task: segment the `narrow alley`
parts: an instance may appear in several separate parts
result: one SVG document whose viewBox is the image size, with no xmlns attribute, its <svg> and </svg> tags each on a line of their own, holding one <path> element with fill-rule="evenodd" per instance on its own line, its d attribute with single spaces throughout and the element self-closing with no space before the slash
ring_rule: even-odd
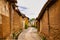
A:
<svg viewBox="0 0 60 40">
<path fill-rule="evenodd" d="M 60 0 L 0 0 L 0 40 L 60 40 Z"/>
<path fill-rule="evenodd" d="M 29 27 L 29 28 L 25 30 L 18 36 L 18 40 L 40 40 L 40 37 L 38 33 L 37 34 L 37 29 L 33 27 Z"/>
</svg>

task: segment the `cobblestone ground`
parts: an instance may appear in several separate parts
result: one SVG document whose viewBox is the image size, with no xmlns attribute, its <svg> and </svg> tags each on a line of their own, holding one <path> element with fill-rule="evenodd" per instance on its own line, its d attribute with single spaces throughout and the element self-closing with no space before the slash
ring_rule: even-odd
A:
<svg viewBox="0 0 60 40">
<path fill-rule="evenodd" d="M 29 28 L 25 30 L 18 36 L 18 40 L 40 40 L 40 37 L 37 32 L 37 29 L 32 27 L 29 27 Z"/>
</svg>

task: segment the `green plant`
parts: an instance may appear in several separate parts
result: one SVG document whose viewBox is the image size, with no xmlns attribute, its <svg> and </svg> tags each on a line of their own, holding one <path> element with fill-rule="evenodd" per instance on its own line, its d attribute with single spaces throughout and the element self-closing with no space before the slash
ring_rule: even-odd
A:
<svg viewBox="0 0 60 40">
<path fill-rule="evenodd" d="M 13 33 L 13 39 L 15 39 L 16 35 L 17 34 Z"/>
<path fill-rule="evenodd" d="M 19 34 L 23 31 L 22 30 L 21 28 L 18 33 L 16 35 L 15 39 L 18 39 Z"/>
<path fill-rule="evenodd" d="M 28 27 L 27 23 L 26 25 L 25 23 L 25 29 L 29 28 Z"/>
<path fill-rule="evenodd" d="M 41 40 L 47 40 L 45 36 L 40 37 L 43 39 Z"/>
<path fill-rule="evenodd" d="M 19 35 L 22 31 L 22 29 L 20 29 L 19 32 L 14 32 L 13 35 L 13 39 L 17 39 Z"/>
<path fill-rule="evenodd" d="M 32 18 L 32 19 L 29 20 L 31 21 L 36 20 L 34 19 L 36 18 Z"/>
</svg>

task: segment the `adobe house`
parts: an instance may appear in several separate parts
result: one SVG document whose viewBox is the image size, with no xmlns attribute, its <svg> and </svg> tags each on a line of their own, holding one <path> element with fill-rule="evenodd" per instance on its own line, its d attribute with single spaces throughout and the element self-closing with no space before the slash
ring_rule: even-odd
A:
<svg viewBox="0 0 60 40">
<path fill-rule="evenodd" d="M 14 4 L 18 1 L 14 0 L 0 0 L 0 38 L 1 40 L 5 40 L 9 35 L 10 37 L 11 31 L 11 12 L 12 10 L 10 9 L 13 9 L 11 4 Z"/>
<path fill-rule="evenodd" d="M 28 17 L 24 17 L 25 23 L 25 29 L 28 28 L 29 18 Z"/>
<path fill-rule="evenodd" d="M 23 31 L 23 18 L 21 13 L 20 20 L 20 27 Z"/>
<path fill-rule="evenodd" d="M 36 26 L 38 30 L 37 30 L 39 33 L 40 29 L 40 22 L 36 17 Z"/>
<path fill-rule="evenodd" d="M 37 20 L 35 19 L 34 19 L 30 20 L 30 22 L 32 27 L 36 27 L 37 25 L 36 26 L 37 22 L 36 24 Z"/>
<path fill-rule="evenodd" d="M 25 16 L 25 15 L 21 13 L 22 18 L 23 30 L 25 29 L 25 25 L 27 25 L 28 27 L 29 19 L 29 18 Z"/>
<path fill-rule="evenodd" d="M 26 26 L 27 24 L 28 26 L 29 18 L 25 16 L 24 18 Z"/>
<path fill-rule="evenodd" d="M 9 8 L 8 4 L 9 6 L 9 2 L 5 0 L 0 0 L 0 38 L 5 38 L 10 35 L 10 17 Z"/>
<path fill-rule="evenodd" d="M 14 9 L 13 20 L 13 31 L 12 29 L 13 33 L 16 33 L 18 35 L 20 31 L 21 30 L 22 30 L 21 22 L 20 17 L 21 15 L 18 9 L 16 9 L 18 10 Z"/>
<path fill-rule="evenodd" d="M 10 11 L 11 11 L 10 17 L 12 18 L 10 18 L 11 24 L 11 36 L 14 35 L 12 36 L 16 35 L 16 38 L 19 34 L 21 30 L 22 32 L 23 27 L 22 20 L 23 19 L 22 16 L 21 12 L 19 11 L 18 6 L 15 5 L 15 3 L 11 3 L 11 7 Z"/>
<path fill-rule="evenodd" d="M 40 30 L 39 33 L 47 38 L 47 40 L 60 40 L 60 0 L 48 0 L 47 2 L 42 9 L 37 19 L 37 20 L 41 21 L 39 22 L 40 26 Z"/>
</svg>

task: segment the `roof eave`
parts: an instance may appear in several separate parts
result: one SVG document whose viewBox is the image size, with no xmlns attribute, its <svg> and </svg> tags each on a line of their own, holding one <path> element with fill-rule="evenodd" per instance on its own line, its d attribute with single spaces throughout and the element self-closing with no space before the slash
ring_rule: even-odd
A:
<svg viewBox="0 0 60 40">
<path fill-rule="evenodd" d="M 44 6 L 43 7 L 41 11 L 36 19 L 39 20 L 41 19 L 46 9 L 47 8 L 51 6 L 52 4 L 56 2 L 56 0 L 51 1 L 53 0 L 48 0 Z"/>
<path fill-rule="evenodd" d="M 17 3 L 17 0 L 5 0 L 11 3 Z"/>
</svg>

